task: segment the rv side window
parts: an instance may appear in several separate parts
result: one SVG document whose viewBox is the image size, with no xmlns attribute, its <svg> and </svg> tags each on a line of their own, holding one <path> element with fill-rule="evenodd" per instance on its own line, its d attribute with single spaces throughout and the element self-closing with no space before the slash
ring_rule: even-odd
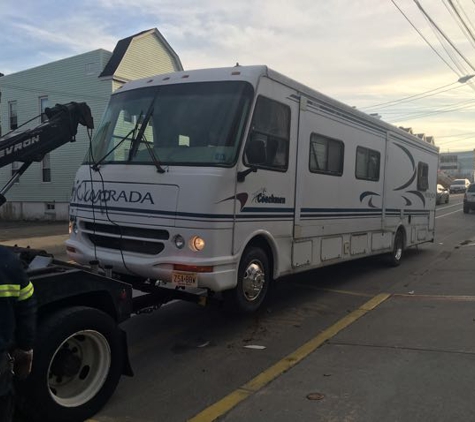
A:
<svg viewBox="0 0 475 422">
<path fill-rule="evenodd" d="M 356 166 L 355 175 L 357 179 L 367 180 L 374 181 L 378 181 L 380 173 L 380 153 L 377 151 L 362 147 L 357 147 L 356 154 Z"/>
<path fill-rule="evenodd" d="M 309 166 L 310 172 L 327 174 L 337 176 L 341 176 L 343 173 L 344 151 L 344 146 L 343 142 L 312 133 L 310 140 Z"/>
<path fill-rule="evenodd" d="M 251 130 L 244 156 L 244 161 L 246 165 L 254 165 L 257 167 L 273 170 L 284 171 L 288 168 L 288 161 L 290 130 L 290 108 L 283 104 L 265 97 L 259 96 L 256 105 L 252 121 Z M 263 144 L 265 152 L 265 156 L 257 162 L 253 159 L 253 155 L 249 152 L 253 150 L 252 143 L 257 142 Z"/>
<path fill-rule="evenodd" d="M 428 166 L 426 163 L 420 162 L 419 161 L 418 166 L 418 167 L 417 189 L 421 191 L 425 191 L 427 190 L 429 185 L 428 182 Z"/>
</svg>

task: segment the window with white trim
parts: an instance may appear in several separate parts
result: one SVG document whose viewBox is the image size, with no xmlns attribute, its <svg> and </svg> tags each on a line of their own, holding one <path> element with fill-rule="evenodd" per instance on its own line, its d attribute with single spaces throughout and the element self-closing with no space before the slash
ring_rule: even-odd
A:
<svg viewBox="0 0 475 422">
<path fill-rule="evenodd" d="M 344 152 L 344 145 L 342 141 L 337 140 L 313 133 L 312 132 L 310 139 L 309 168 L 310 172 L 315 173 L 321 173 L 336 176 L 340 176 L 343 174 Z"/>
<path fill-rule="evenodd" d="M 49 106 L 49 103 L 48 96 L 40 96 L 39 99 L 39 111 L 41 116 L 40 119 L 42 123 L 49 119 L 48 118 L 45 113 L 45 109 Z"/>
<path fill-rule="evenodd" d="M 380 177 L 380 152 L 364 147 L 358 146 L 356 152 L 355 177 L 358 179 L 372 181 L 378 181 Z"/>
<path fill-rule="evenodd" d="M 425 191 L 427 190 L 429 185 L 428 178 L 428 164 L 419 161 L 418 166 L 418 167 L 417 189 L 420 191 Z"/>
<path fill-rule="evenodd" d="M 12 162 L 11 169 L 11 175 L 12 177 L 17 173 L 20 168 L 21 164 L 21 162 L 20 162 L 14 161 L 16 162 Z M 20 179 L 19 176 L 14 183 L 19 183 Z"/>
<path fill-rule="evenodd" d="M 17 101 L 9 101 L 8 103 L 9 117 L 9 124 L 10 130 L 14 130 L 18 128 L 18 124 L 17 105 Z"/>
<path fill-rule="evenodd" d="M 51 182 L 51 170 L 50 159 L 50 155 L 48 152 L 43 158 L 41 162 L 42 174 L 42 181 L 45 182 Z"/>
</svg>

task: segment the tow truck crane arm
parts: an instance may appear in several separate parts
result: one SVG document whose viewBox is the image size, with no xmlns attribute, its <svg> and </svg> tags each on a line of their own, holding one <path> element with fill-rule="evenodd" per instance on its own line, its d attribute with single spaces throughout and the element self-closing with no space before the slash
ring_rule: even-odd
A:
<svg viewBox="0 0 475 422">
<path fill-rule="evenodd" d="M 94 129 L 93 120 L 89 106 L 85 103 L 70 102 L 66 104 L 57 104 L 51 108 L 46 108 L 45 113 L 49 119 L 32 129 L 26 129 L 22 131 L 15 130 L 0 138 L 0 168 L 15 162 L 22 162 L 23 164 L 20 168 L 0 191 L 0 206 L 6 202 L 5 194 L 13 185 L 18 177 L 20 177 L 33 162 L 40 162 L 46 154 L 68 142 L 74 142 L 79 123 L 89 129 Z"/>
</svg>

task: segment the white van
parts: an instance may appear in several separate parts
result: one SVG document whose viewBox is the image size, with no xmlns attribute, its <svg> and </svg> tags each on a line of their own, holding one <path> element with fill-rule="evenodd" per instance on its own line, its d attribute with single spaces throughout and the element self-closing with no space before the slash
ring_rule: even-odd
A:
<svg viewBox="0 0 475 422">
<path fill-rule="evenodd" d="M 449 190 L 450 188 L 450 193 L 465 193 L 467 189 L 471 182 L 467 179 L 455 179 L 451 184 Z"/>
<path fill-rule="evenodd" d="M 238 311 L 251 312 L 260 307 L 273 280 L 282 276 L 378 254 L 388 254 L 394 266 L 400 262 L 405 248 L 434 240 L 434 232 L 438 155 L 436 147 L 400 129 L 343 104 L 263 66 L 238 67 L 185 71 L 129 82 L 114 93 L 92 141 L 90 153 L 77 173 L 70 206 L 71 234 L 67 244 L 68 255 L 75 261 L 86 264 L 97 259 L 102 266 L 112 266 L 114 272 L 157 281 L 181 288 L 198 288 L 209 294 L 220 291 L 230 306 Z"/>
</svg>

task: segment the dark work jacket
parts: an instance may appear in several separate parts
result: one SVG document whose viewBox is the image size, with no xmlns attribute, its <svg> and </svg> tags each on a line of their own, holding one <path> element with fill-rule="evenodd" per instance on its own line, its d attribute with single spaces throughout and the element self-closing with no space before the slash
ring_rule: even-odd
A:
<svg viewBox="0 0 475 422">
<path fill-rule="evenodd" d="M 32 349 L 34 344 L 36 328 L 36 302 L 33 285 L 29 280 L 21 262 L 12 251 L 4 247 L 0 246 L 0 353 L 7 351 L 13 347 L 28 350 Z"/>
</svg>

